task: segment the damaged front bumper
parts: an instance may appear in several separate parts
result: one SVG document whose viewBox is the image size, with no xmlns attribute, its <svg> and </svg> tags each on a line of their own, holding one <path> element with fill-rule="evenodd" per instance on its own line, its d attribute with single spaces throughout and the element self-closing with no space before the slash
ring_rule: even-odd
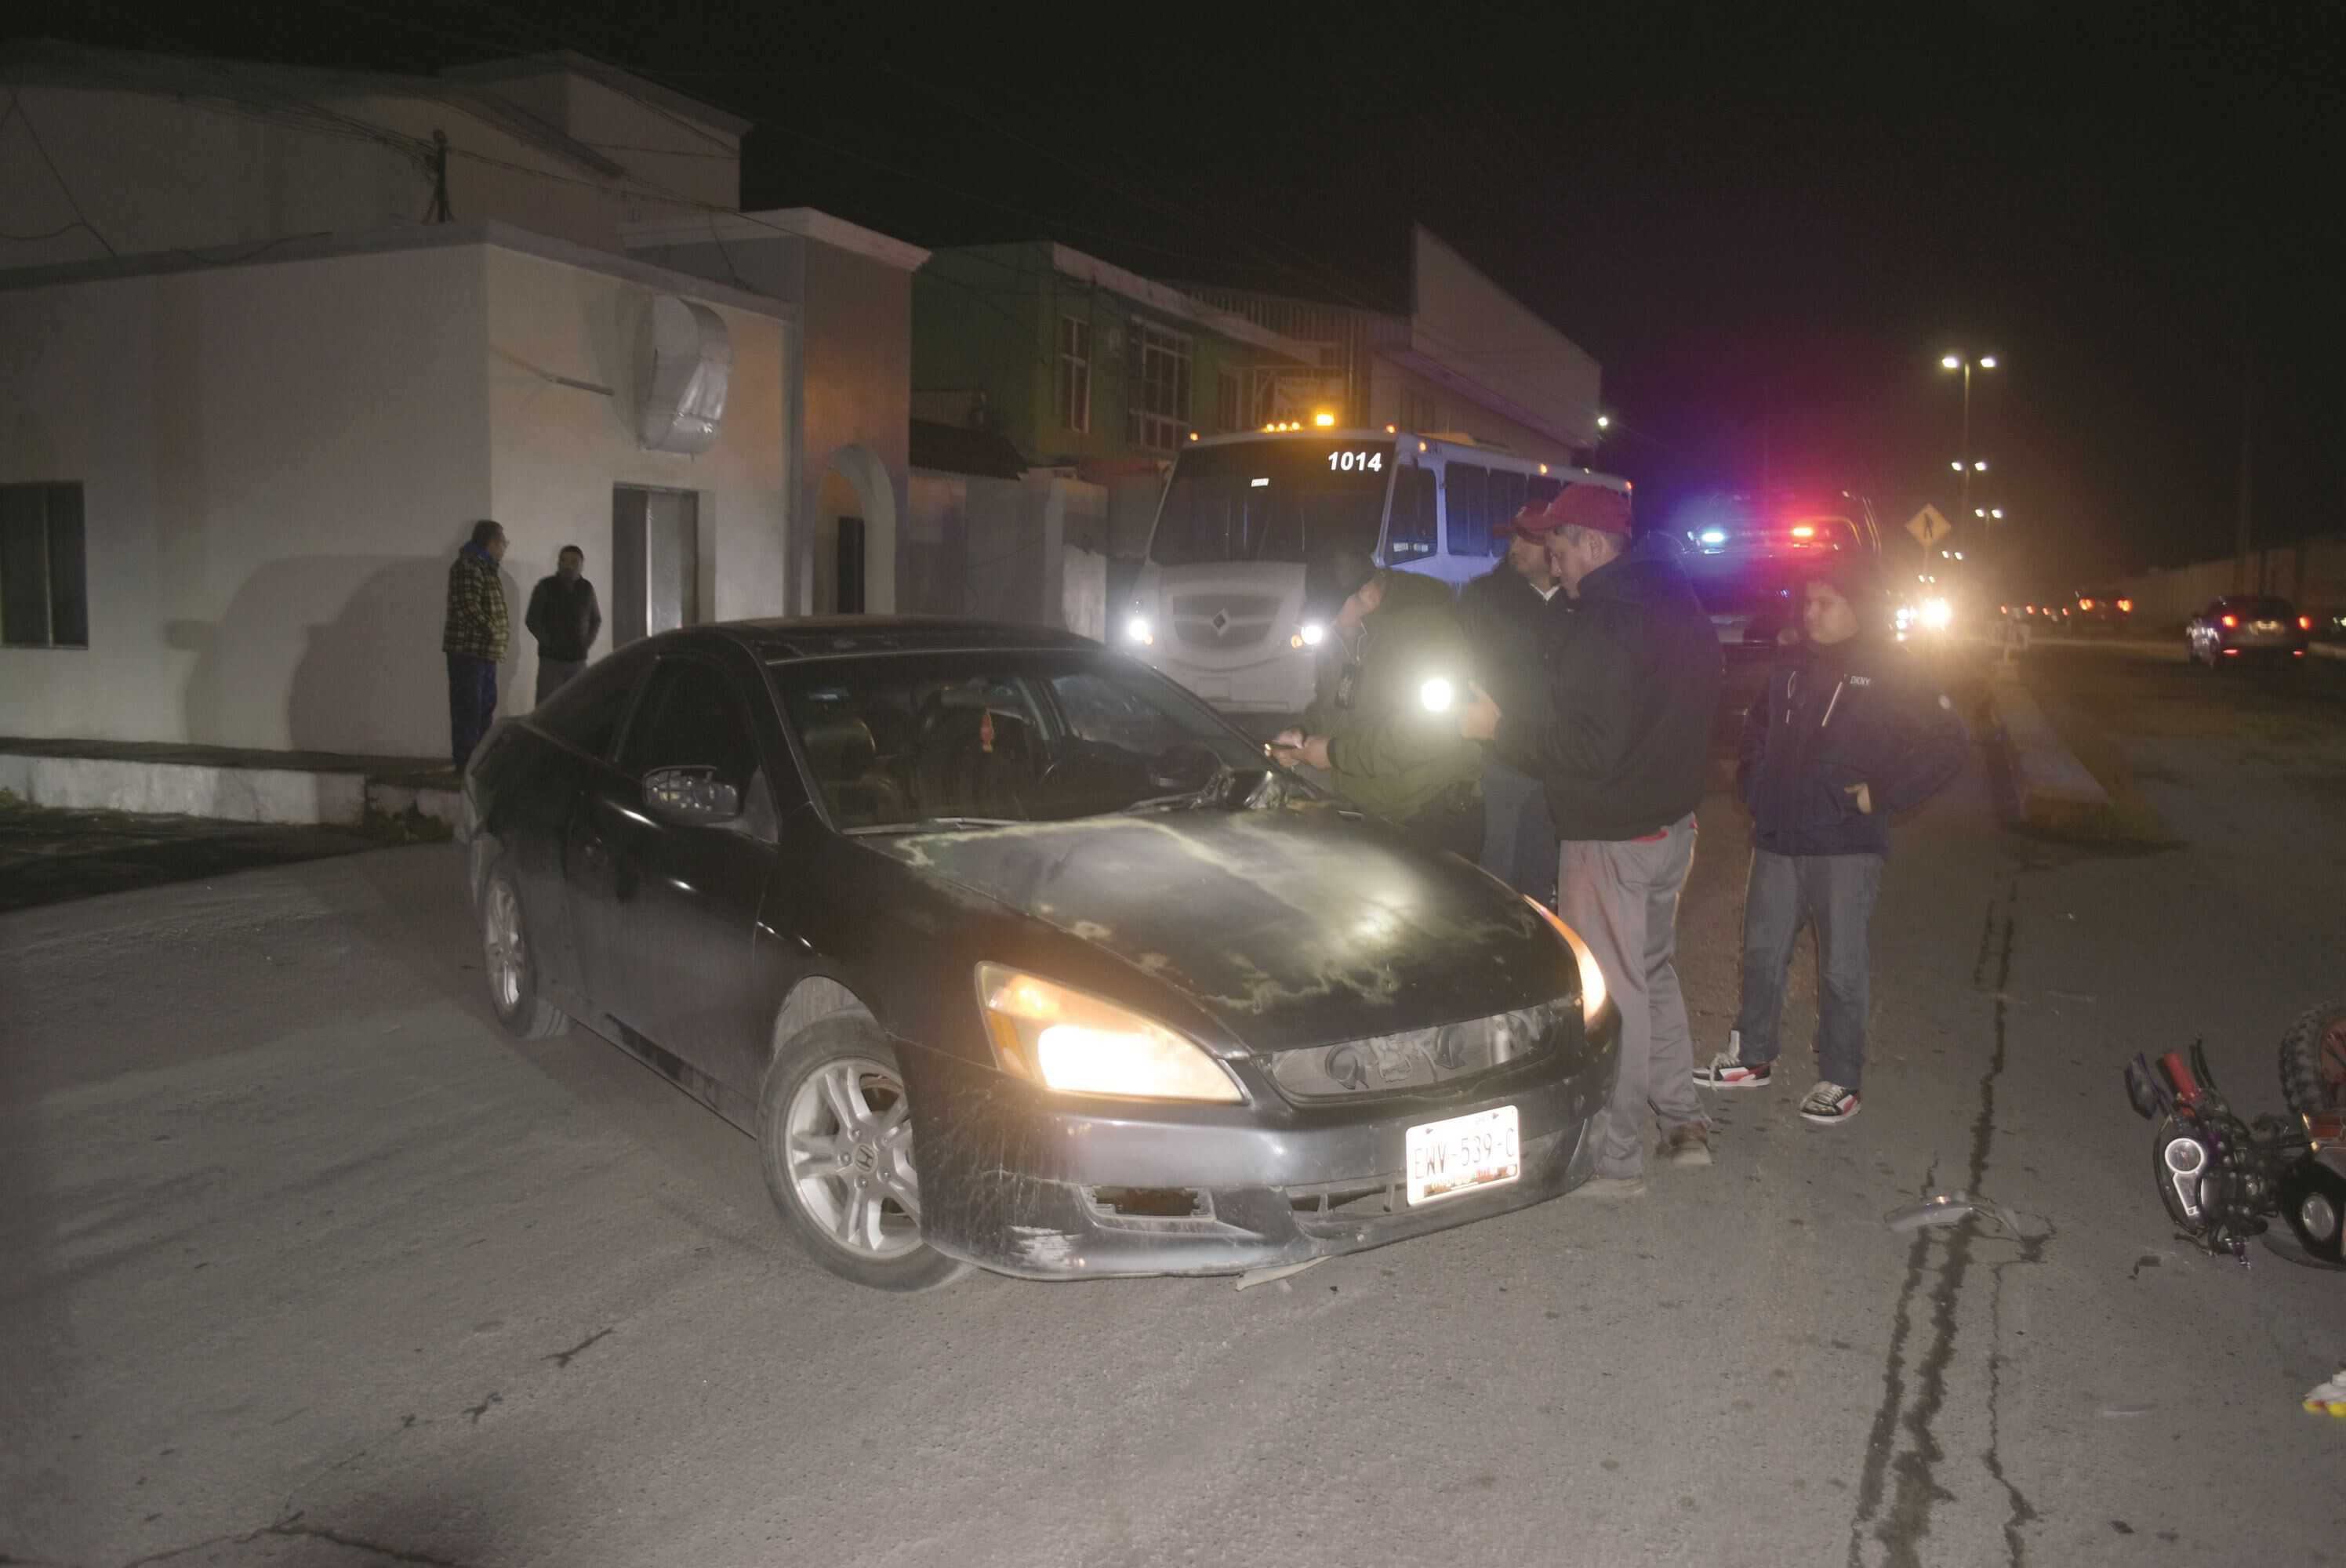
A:
<svg viewBox="0 0 2346 1568">
<path fill-rule="evenodd" d="M 1445 1089 L 1300 1107 L 1277 1101 L 1236 1106 L 1065 1100 L 987 1067 L 899 1042 L 912 1092 L 924 1237 L 938 1250 L 1001 1273 L 1027 1278 L 1230 1274 L 1357 1251 L 1528 1207 L 1567 1192 L 1592 1174 L 1596 1121 L 1609 1102 L 1617 1057 L 1610 1041 L 1596 1051 L 1543 1054 Z M 1406 1135 L 1409 1127 L 1507 1105 L 1517 1108 L 1522 1170 L 1516 1180 L 1414 1207 L 1406 1203 Z"/>
</svg>

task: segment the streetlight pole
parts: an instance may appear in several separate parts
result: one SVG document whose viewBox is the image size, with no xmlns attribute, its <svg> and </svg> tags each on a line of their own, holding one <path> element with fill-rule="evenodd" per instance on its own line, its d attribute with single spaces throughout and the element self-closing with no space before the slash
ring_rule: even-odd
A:
<svg viewBox="0 0 2346 1568">
<path fill-rule="evenodd" d="M 1974 362 L 1980 370 L 1994 370 L 1998 364 L 1997 357 L 1992 354 L 1980 355 L 1976 361 L 1967 353 L 1957 351 L 1945 354 L 1941 361 L 1943 369 L 1961 371 L 1963 390 L 1960 504 L 1958 516 L 1974 512 L 1968 496 L 1974 466 L 1971 446 L 1971 387 Z"/>
</svg>

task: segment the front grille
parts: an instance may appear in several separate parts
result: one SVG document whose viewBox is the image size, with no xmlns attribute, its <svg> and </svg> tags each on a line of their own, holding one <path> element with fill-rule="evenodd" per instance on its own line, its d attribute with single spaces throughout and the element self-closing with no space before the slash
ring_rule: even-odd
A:
<svg viewBox="0 0 2346 1568">
<path fill-rule="evenodd" d="M 1277 596 L 1235 593 L 1198 593 L 1174 596 L 1170 600 L 1171 629 L 1178 639 L 1198 648 L 1218 651 L 1247 647 L 1263 641 L 1274 628 L 1281 602 Z"/>
<path fill-rule="evenodd" d="M 1545 1050 L 1567 1047 L 1579 1021 L 1577 999 L 1566 998 L 1478 1020 L 1277 1053 L 1270 1058 L 1271 1076 L 1284 1094 L 1297 1101 L 1316 1101 L 1406 1092 L 1466 1080 Z"/>
</svg>

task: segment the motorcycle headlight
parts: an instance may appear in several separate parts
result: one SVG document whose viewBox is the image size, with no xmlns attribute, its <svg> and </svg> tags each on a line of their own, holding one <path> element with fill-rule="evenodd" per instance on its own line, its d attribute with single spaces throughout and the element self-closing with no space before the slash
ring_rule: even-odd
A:
<svg viewBox="0 0 2346 1568">
<path fill-rule="evenodd" d="M 979 996 L 988 1032 L 1003 1070 L 1057 1093 L 1236 1104 L 1243 1097 L 1227 1070 L 1196 1044 L 1163 1025 L 1113 1003 L 1002 965 L 986 963 L 977 969 Z"/>
<path fill-rule="evenodd" d="M 1581 982 L 1582 1008 L 1585 1026 L 1593 1034 L 1608 1008 L 1609 1001 L 1605 981 L 1593 952 L 1576 932 L 1552 910 L 1539 901 L 1526 896 L 1525 900 L 1567 944 L 1576 960 Z"/>
</svg>

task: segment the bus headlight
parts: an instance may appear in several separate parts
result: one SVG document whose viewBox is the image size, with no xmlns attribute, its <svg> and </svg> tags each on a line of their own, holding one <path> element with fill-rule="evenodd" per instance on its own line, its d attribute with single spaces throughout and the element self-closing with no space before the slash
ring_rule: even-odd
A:
<svg viewBox="0 0 2346 1568">
<path fill-rule="evenodd" d="M 1128 641 L 1143 646 L 1154 646 L 1153 627 L 1146 617 L 1136 615 L 1129 618 L 1125 628 Z"/>
<path fill-rule="evenodd" d="M 1300 635 L 1303 645 L 1308 647 L 1319 646 L 1323 640 L 1325 634 L 1324 627 L 1315 623 L 1305 623 L 1300 629 Z"/>
<path fill-rule="evenodd" d="M 1436 713 L 1447 712 L 1453 705 L 1455 694 L 1452 682 L 1446 678 L 1438 677 L 1425 680 L 1421 688 L 1421 699 L 1426 710 Z"/>
</svg>

